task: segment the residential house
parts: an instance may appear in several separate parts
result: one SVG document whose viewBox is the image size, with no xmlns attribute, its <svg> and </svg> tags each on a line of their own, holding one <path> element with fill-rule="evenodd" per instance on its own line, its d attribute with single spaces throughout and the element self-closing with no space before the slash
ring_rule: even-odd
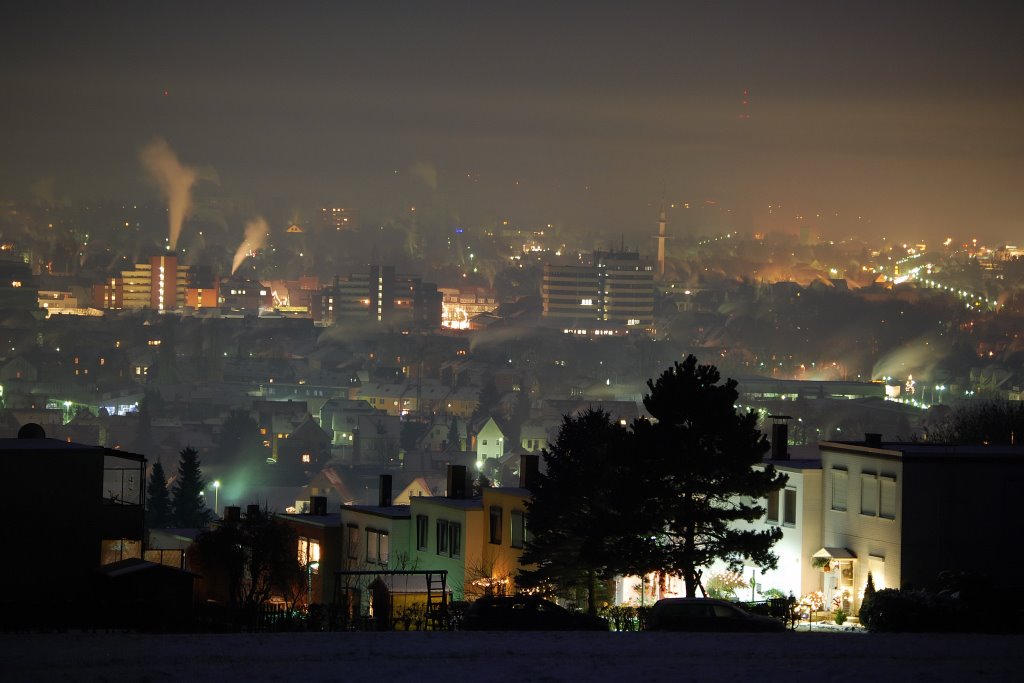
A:
<svg viewBox="0 0 1024 683">
<path fill-rule="evenodd" d="M 487 420 L 477 433 L 476 444 L 477 464 L 482 467 L 490 459 L 496 460 L 501 458 L 509 445 L 503 431 L 492 417 Z"/>
<path fill-rule="evenodd" d="M 145 460 L 144 455 L 46 438 L 42 426 L 29 423 L 20 428 L 17 438 L 0 439 L 0 478 L 7 488 L 0 509 L 6 522 L 0 532 L 0 545 L 6 560 L 0 564 L 0 583 L 8 588 L 0 597 L 0 619 L 15 618 L 22 627 L 31 614 L 46 615 L 51 627 L 64 619 L 74 619 L 73 611 L 84 607 L 95 571 L 101 566 L 126 559 L 143 557 Z"/>
<path fill-rule="evenodd" d="M 515 593 L 515 579 L 519 571 L 526 535 L 526 504 L 531 494 L 527 489 L 519 487 L 502 487 L 498 488 L 485 488 L 482 492 L 482 511 L 486 524 L 486 529 L 482 539 L 481 563 L 474 573 L 467 570 L 465 592 L 470 595 L 509 595 Z"/>
<path fill-rule="evenodd" d="M 451 465 L 448 472 L 448 487 L 444 496 L 425 496 L 412 498 L 410 504 L 411 529 L 409 538 L 410 557 L 414 567 L 447 571 L 448 585 L 455 600 L 465 600 L 467 577 L 469 581 L 487 573 L 483 565 L 483 542 L 485 531 L 482 499 L 470 499 L 465 467 Z"/>
<path fill-rule="evenodd" d="M 368 401 L 360 399 L 356 400 L 344 398 L 331 398 L 320 408 L 320 426 L 331 435 L 331 445 L 336 446 L 351 446 L 353 442 L 353 434 L 358 425 L 358 416 L 363 415 L 377 415 L 383 412 L 370 405 Z"/>
<path fill-rule="evenodd" d="M 302 479 L 306 479 L 305 473 L 317 471 L 330 459 L 330 435 L 317 424 L 309 413 L 290 433 L 284 441 L 279 444 L 277 458 L 277 467 L 294 473 Z"/>
<path fill-rule="evenodd" d="M 287 525 L 295 531 L 297 538 L 297 554 L 300 564 L 307 569 L 307 587 L 306 604 L 322 604 L 334 602 L 334 573 L 345 566 L 343 549 L 344 541 L 342 513 L 327 511 L 327 498 L 319 496 L 310 496 L 309 512 L 305 514 L 276 514 L 275 518 Z"/>
<path fill-rule="evenodd" d="M 965 572 L 985 576 L 994 595 L 1011 590 L 1016 584 L 1015 572 L 1006 569 L 1020 565 L 1024 552 L 1007 532 L 1020 516 L 1018 496 L 1024 482 L 1024 447 L 882 442 L 880 435 L 869 435 L 864 442 L 820 442 L 823 496 L 822 546 L 815 556 L 829 562 L 823 580 L 827 599 L 848 591 L 847 603 L 856 612 L 870 571 L 876 588 L 937 588 L 941 571 Z"/>
</svg>

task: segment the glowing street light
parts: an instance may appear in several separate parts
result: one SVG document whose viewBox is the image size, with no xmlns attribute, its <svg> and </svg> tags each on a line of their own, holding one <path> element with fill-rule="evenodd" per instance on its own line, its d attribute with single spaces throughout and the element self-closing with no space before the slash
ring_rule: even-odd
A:
<svg viewBox="0 0 1024 683">
<path fill-rule="evenodd" d="M 215 493 L 215 504 L 214 513 L 219 515 L 219 489 L 221 485 L 220 480 L 216 480 L 212 483 Z"/>
</svg>

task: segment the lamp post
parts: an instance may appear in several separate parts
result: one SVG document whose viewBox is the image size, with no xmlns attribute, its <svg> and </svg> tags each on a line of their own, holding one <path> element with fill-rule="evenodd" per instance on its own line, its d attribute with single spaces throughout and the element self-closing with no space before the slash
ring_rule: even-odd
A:
<svg viewBox="0 0 1024 683">
<path fill-rule="evenodd" d="M 219 515 L 219 489 L 221 485 L 220 480 L 215 480 L 212 485 L 214 489 L 215 493 L 215 507 L 214 511 L 215 515 Z"/>
</svg>

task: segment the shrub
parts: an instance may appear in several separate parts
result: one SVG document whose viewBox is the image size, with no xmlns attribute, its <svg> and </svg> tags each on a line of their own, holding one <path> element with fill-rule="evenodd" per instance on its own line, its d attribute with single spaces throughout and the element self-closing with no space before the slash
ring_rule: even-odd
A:
<svg viewBox="0 0 1024 683">
<path fill-rule="evenodd" d="M 871 631 L 883 631 L 916 632 L 957 630 L 965 626 L 961 606 L 954 601 L 936 596 L 923 591 L 903 591 L 892 589 L 882 589 L 863 601 L 860 612 L 861 623 Z"/>
<path fill-rule="evenodd" d="M 846 620 L 847 616 L 844 610 L 840 609 L 835 612 L 834 619 L 836 624 L 841 626 Z"/>
</svg>

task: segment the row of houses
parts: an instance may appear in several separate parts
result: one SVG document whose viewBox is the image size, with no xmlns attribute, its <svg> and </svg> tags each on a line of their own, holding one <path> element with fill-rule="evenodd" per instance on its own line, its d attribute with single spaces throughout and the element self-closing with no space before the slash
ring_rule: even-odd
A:
<svg viewBox="0 0 1024 683">
<path fill-rule="evenodd" d="M 385 582 L 390 593 L 409 596 L 409 600 L 427 605 L 428 593 L 444 592 L 446 600 L 462 601 L 488 594 L 509 594 L 515 591 L 515 579 L 526 539 L 526 507 L 528 478 L 537 471 L 538 456 L 524 456 L 520 468 L 520 487 L 484 487 L 473 497 L 465 466 L 450 465 L 444 495 L 403 496 L 407 502 L 399 504 L 392 500 L 391 475 L 381 475 L 377 505 L 343 505 L 338 512 L 328 512 L 324 501 L 312 500 L 309 514 L 279 514 L 277 518 L 292 527 L 298 537 L 300 559 L 310 567 L 310 602 L 338 604 L 348 595 L 357 595 L 358 613 L 366 616 L 370 611 L 373 582 Z M 429 586 L 427 577 L 444 575 L 444 587 Z"/>
</svg>

